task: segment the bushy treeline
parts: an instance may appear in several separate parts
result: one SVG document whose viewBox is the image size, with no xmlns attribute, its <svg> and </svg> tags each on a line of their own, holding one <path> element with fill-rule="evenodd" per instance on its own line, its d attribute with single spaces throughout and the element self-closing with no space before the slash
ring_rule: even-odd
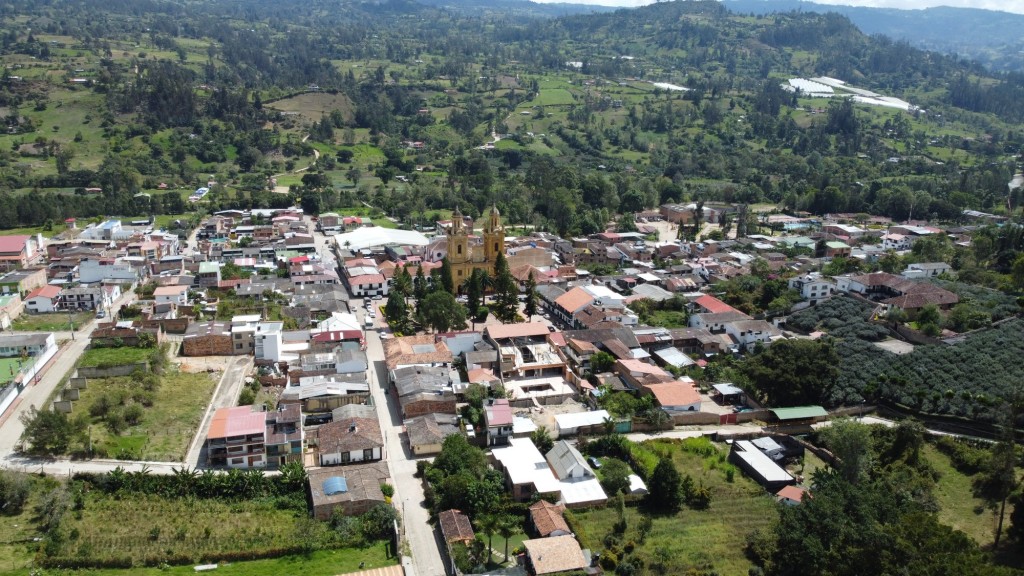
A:
<svg viewBox="0 0 1024 576">
<path fill-rule="evenodd" d="M 153 474 L 147 470 L 129 472 L 120 467 L 108 473 L 79 473 L 74 475 L 74 480 L 88 484 L 91 488 L 109 494 L 144 494 L 161 496 L 167 498 L 188 498 L 234 500 L 248 500 L 267 497 L 303 497 L 306 478 L 305 471 L 301 463 L 290 463 L 281 467 L 280 475 L 266 475 L 263 471 L 252 469 L 248 470 L 230 469 L 224 474 L 209 469 L 201 471 L 185 468 L 175 469 L 172 474 Z"/>
</svg>

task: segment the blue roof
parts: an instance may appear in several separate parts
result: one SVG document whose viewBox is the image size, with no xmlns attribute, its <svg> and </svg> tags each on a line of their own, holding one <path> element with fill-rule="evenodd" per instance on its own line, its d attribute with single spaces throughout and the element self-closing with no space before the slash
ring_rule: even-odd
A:
<svg viewBox="0 0 1024 576">
<path fill-rule="evenodd" d="M 325 495 L 330 496 L 347 492 L 347 480 L 343 477 L 328 477 L 323 484 L 323 490 Z"/>
</svg>

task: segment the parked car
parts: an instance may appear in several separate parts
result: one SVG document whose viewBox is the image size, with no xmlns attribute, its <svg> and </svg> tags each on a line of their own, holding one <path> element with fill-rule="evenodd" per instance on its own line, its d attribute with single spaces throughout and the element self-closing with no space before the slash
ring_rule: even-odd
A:
<svg viewBox="0 0 1024 576">
<path fill-rule="evenodd" d="M 592 468 L 596 469 L 600 469 L 601 467 L 601 462 L 595 457 L 592 456 L 587 459 Z"/>
</svg>

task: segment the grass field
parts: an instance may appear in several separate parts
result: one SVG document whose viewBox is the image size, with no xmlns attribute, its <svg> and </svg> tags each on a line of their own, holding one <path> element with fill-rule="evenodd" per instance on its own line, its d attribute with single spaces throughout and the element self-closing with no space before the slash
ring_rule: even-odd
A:
<svg viewBox="0 0 1024 576">
<path fill-rule="evenodd" d="M 23 362 L 21 358 L 16 357 L 14 358 L 0 358 L 0 383 L 6 384 L 11 381 L 21 368 L 28 368 L 32 366 L 34 359 L 33 357 L 28 357 Z"/>
<path fill-rule="evenodd" d="M 145 407 L 141 421 L 121 434 L 114 434 L 105 426 L 103 417 L 93 417 L 89 435 L 96 454 L 151 461 L 183 461 L 189 446 L 216 385 L 216 379 L 205 373 L 187 373 L 169 372 L 160 377 L 160 384 L 152 398 L 152 406 Z M 103 397 L 114 398 L 124 395 L 130 395 L 139 388 L 139 383 L 129 376 L 116 378 L 90 379 L 88 388 L 81 391 L 81 397 L 75 406 L 75 412 L 89 414 L 90 408 Z"/>
<path fill-rule="evenodd" d="M 682 574 L 692 567 L 713 567 L 720 575 L 743 575 L 753 566 L 744 553 L 747 536 L 754 531 L 771 525 L 777 518 L 777 503 L 759 485 L 737 472 L 733 483 L 726 480 L 717 457 L 704 458 L 664 443 L 648 443 L 670 447 L 672 458 L 681 474 L 689 474 L 697 484 L 703 483 L 712 493 L 711 507 L 706 510 L 684 509 L 674 516 L 654 517 L 652 530 L 642 545 L 636 531 L 641 511 L 633 507 L 626 510 L 627 528 L 621 542 L 636 541 L 635 555 L 643 559 L 647 567 L 656 562 L 664 564 L 666 574 Z M 582 545 L 596 551 L 604 550 L 603 541 L 617 521 L 617 514 L 613 506 L 575 514 L 585 531 Z M 726 453 L 724 448 L 718 447 L 722 455 Z"/>
<path fill-rule="evenodd" d="M 88 348 L 82 356 L 80 366 L 94 366 L 105 367 L 137 363 L 146 362 L 155 350 L 151 348 L 120 347 L 116 348 Z"/>
<path fill-rule="evenodd" d="M 984 503 L 981 499 L 973 497 L 972 478 L 956 470 L 947 456 L 930 444 L 926 444 L 923 451 L 924 457 L 940 474 L 934 493 L 940 507 L 938 515 L 942 523 L 962 531 L 983 546 L 990 546 L 994 540 L 995 518 L 992 512 L 985 508 Z"/>
<path fill-rule="evenodd" d="M 70 323 L 73 323 L 76 330 L 80 330 L 81 326 L 95 317 L 93 312 L 82 312 L 74 314 L 60 313 L 30 314 L 25 312 L 12 322 L 13 331 L 45 332 L 66 331 L 70 330 Z"/>
</svg>

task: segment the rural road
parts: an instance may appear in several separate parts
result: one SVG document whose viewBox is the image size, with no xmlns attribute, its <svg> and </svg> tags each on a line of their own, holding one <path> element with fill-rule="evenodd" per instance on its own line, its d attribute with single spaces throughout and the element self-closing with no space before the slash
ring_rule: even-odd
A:
<svg viewBox="0 0 1024 576">
<path fill-rule="evenodd" d="M 212 418 L 213 414 L 217 409 L 236 406 L 245 377 L 252 370 L 253 358 L 249 356 L 241 356 L 228 360 L 227 368 L 223 373 L 214 391 L 212 399 L 207 408 L 200 426 L 194 436 L 184 463 L 191 468 L 197 468 L 201 463 L 205 464 L 203 441 L 206 437 Z M 216 361 L 223 361 L 222 357 L 217 357 Z"/>
</svg>

